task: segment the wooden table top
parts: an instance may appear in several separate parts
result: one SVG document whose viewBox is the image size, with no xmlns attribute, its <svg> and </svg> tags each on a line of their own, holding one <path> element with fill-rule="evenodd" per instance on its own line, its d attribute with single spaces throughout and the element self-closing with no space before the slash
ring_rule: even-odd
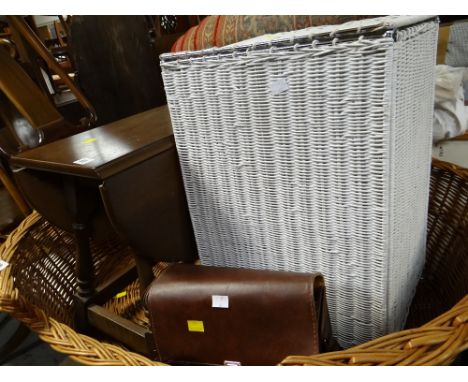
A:
<svg viewBox="0 0 468 382">
<path fill-rule="evenodd" d="M 133 165 L 169 149 L 175 146 L 172 130 L 171 122 L 167 106 L 161 106 L 106 125 L 94 128 L 89 130 L 21 153 L 11 158 L 12 165 L 34 169 L 98 179 L 104 179 Z"/>
</svg>

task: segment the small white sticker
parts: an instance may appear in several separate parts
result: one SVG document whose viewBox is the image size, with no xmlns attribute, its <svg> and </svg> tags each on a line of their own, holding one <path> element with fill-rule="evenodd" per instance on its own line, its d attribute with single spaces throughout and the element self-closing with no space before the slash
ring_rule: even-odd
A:
<svg viewBox="0 0 468 382">
<path fill-rule="evenodd" d="M 233 361 L 225 360 L 224 363 L 225 366 L 240 366 L 242 365 L 241 362 L 237 361 Z"/>
<path fill-rule="evenodd" d="M 274 80 L 270 85 L 270 89 L 271 91 L 274 95 L 282 93 L 288 90 L 289 88 L 286 78 L 281 78 Z"/>
<path fill-rule="evenodd" d="M 93 158 L 82 158 L 80 159 L 73 162 L 73 163 L 77 164 L 82 165 L 86 164 L 94 160 Z"/>
<path fill-rule="evenodd" d="M 218 295 L 212 295 L 212 307 L 215 308 L 229 308 L 229 300 L 228 296 Z"/>
<path fill-rule="evenodd" d="M 8 268 L 9 263 L 5 262 L 7 261 L 0 260 L 0 271 L 3 271 L 7 266 Z"/>
</svg>

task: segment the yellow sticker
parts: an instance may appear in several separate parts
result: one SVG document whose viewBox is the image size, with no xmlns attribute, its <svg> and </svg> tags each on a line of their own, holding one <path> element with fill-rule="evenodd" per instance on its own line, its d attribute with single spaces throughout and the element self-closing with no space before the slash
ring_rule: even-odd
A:
<svg viewBox="0 0 468 382">
<path fill-rule="evenodd" d="M 192 332 L 204 332 L 204 326 L 203 321 L 191 320 L 187 320 L 188 328 L 189 331 Z"/>
<path fill-rule="evenodd" d="M 126 296 L 127 292 L 126 291 L 122 291 L 124 292 L 121 292 L 115 295 L 115 298 L 121 298 L 125 296 Z"/>
<path fill-rule="evenodd" d="M 86 144 L 96 141 L 96 138 L 90 138 L 88 139 L 83 141 L 83 144 Z"/>
</svg>

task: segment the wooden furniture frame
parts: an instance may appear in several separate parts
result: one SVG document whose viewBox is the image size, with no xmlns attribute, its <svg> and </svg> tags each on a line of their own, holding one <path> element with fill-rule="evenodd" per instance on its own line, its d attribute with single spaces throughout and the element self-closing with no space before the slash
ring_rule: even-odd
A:
<svg viewBox="0 0 468 382">
<path fill-rule="evenodd" d="M 118 273 L 105 285 L 95 285 L 92 257 L 89 241 L 91 237 L 99 240 L 117 233 L 134 249 L 142 294 L 153 278 L 152 265 L 159 261 L 178 261 L 193 262 L 196 258 L 196 248 L 178 162 L 169 114 L 165 106 L 146 111 L 131 117 L 50 143 L 13 156 L 11 162 L 17 182 L 31 205 L 53 224 L 74 234 L 77 248 L 76 271 L 78 286 L 75 296 L 76 306 L 75 326 L 82 332 L 92 332 L 93 328 L 115 337 L 137 350 L 146 354 L 152 350 L 152 345 L 147 343 L 148 333 L 146 329 L 108 312 L 99 305 L 121 290 L 136 275 L 131 267 Z"/>
<path fill-rule="evenodd" d="M 81 105 L 88 113 L 88 120 L 87 122 L 88 126 L 94 126 L 97 119 L 96 112 L 93 106 L 74 82 L 61 67 L 31 28 L 25 21 L 22 16 L 8 16 L 8 21 L 19 34 L 47 64 L 62 80 L 70 89 Z"/>
</svg>

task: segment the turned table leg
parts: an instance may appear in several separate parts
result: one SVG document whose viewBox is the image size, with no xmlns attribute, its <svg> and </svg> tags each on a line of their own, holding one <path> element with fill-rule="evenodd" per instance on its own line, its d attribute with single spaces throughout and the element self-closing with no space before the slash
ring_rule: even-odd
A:
<svg viewBox="0 0 468 382">
<path fill-rule="evenodd" d="M 90 246 L 90 234 L 89 225 L 90 213 L 86 196 L 86 192 L 82 192 L 76 179 L 70 177 L 65 180 L 65 190 L 67 195 L 68 205 L 73 218 L 72 228 L 74 233 L 77 251 L 75 274 L 76 274 L 77 286 L 75 294 L 75 323 L 77 330 L 84 332 L 89 331 L 89 325 L 87 315 L 87 308 L 90 302 L 91 297 L 95 294 L 94 283 L 94 270 L 92 254 Z"/>
</svg>

